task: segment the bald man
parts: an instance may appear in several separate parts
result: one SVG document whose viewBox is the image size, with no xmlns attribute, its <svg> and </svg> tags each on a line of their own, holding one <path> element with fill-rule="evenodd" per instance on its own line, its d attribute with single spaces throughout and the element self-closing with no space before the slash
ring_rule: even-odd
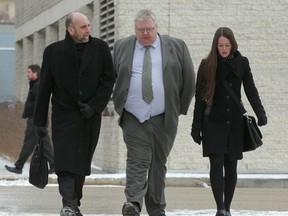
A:
<svg viewBox="0 0 288 216">
<path fill-rule="evenodd" d="M 101 123 L 101 114 L 105 108 L 110 98 L 115 80 L 114 79 L 113 65 L 110 50 L 106 42 L 102 40 L 90 36 L 90 23 L 88 19 L 84 14 L 77 12 L 73 12 L 66 17 L 66 34 L 65 39 L 54 43 L 48 46 L 44 49 L 42 68 L 34 117 L 34 125 L 40 128 L 46 125 L 49 104 L 51 95 L 52 111 L 52 137 L 55 155 L 55 172 L 58 178 L 59 192 L 62 197 L 63 207 L 60 212 L 60 216 L 81 216 L 79 207 L 82 196 L 82 191 L 85 179 L 91 172 L 91 162 L 98 141 Z M 41 130 L 37 130 L 39 136 L 45 136 Z"/>
</svg>

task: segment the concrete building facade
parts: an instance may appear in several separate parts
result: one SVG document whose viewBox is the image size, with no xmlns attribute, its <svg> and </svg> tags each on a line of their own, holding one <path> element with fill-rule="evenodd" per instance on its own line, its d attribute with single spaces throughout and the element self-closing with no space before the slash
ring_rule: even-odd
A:
<svg viewBox="0 0 288 216">
<path fill-rule="evenodd" d="M 256 151 L 244 154 L 244 159 L 240 161 L 238 171 L 242 173 L 288 173 L 288 101 L 287 97 L 288 89 L 288 18 L 287 14 L 288 6 L 288 0 L 277 0 L 269 1 L 257 0 L 253 1 L 219 0 L 212 1 L 208 0 L 199 1 L 195 0 L 72 0 L 16 0 L 16 15 L 15 19 L 16 37 L 16 100 L 23 102 L 27 91 L 27 80 L 23 72 L 29 64 L 36 63 L 41 65 L 43 49 L 50 43 L 64 38 L 65 32 L 64 21 L 67 14 L 73 11 L 81 11 L 91 20 L 92 36 L 99 37 L 108 42 L 112 52 L 114 41 L 134 33 L 133 18 L 137 11 L 143 8 L 151 8 L 159 18 L 159 32 L 183 39 L 187 43 L 194 65 L 196 72 L 200 62 L 208 53 L 211 47 L 213 35 L 217 28 L 221 26 L 228 26 L 233 30 L 239 46 L 239 50 L 243 55 L 248 57 L 254 78 L 268 117 L 268 125 L 262 128 L 264 146 Z M 188 115 L 180 117 L 178 133 L 174 147 L 169 157 L 167 167 L 169 171 L 182 172 L 207 172 L 209 168 L 208 158 L 202 158 L 202 148 L 193 142 L 190 136 L 190 131 L 193 114 L 193 99 Z M 125 169 L 126 157 L 126 148 L 122 138 L 122 132 L 117 123 L 117 114 L 104 117 L 100 139 L 94 158 L 94 166 L 110 172 L 121 172 Z M 244 103 L 249 113 L 254 114 L 251 109 L 243 92 Z M 113 104 L 111 103 L 108 107 L 113 114 Z"/>
</svg>

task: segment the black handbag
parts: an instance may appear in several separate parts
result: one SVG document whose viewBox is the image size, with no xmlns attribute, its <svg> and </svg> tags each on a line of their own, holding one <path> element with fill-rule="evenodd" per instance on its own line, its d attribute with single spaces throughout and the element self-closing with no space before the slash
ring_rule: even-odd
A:
<svg viewBox="0 0 288 216">
<path fill-rule="evenodd" d="M 243 115 L 244 127 L 244 137 L 243 148 L 243 152 L 251 151 L 256 149 L 261 146 L 262 146 L 263 142 L 262 141 L 262 134 L 258 126 L 254 117 L 252 116 L 247 115 Z"/>
<path fill-rule="evenodd" d="M 48 183 L 48 167 L 47 158 L 45 154 L 45 150 L 43 144 L 43 142 L 40 137 L 37 143 L 33 152 L 33 154 L 31 160 L 29 171 L 29 183 L 35 186 L 35 187 L 43 189 Z"/>
<path fill-rule="evenodd" d="M 244 135 L 243 146 L 242 151 L 245 152 L 252 151 L 263 145 L 262 138 L 263 137 L 254 117 L 250 115 L 248 115 L 243 105 L 237 97 L 233 90 L 229 87 L 227 82 L 226 80 L 222 80 L 224 86 L 237 105 L 240 110 L 242 111 L 243 115 Z"/>
</svg>

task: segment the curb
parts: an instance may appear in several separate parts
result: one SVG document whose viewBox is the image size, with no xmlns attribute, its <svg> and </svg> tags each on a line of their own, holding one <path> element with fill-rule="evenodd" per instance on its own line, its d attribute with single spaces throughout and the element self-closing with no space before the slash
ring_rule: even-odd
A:
<svg viewBox="0 0 288 216">
<path fill-rule="evenodd" d="M 272 175 L 275 177 L 273 178 L 268 175 L 265 179 L 265 176 L 256 176 L 252 179 L 251 176 L 239 175 L 236 187 L 241 188 L 288 188 L 288 176 L 278 176 Z M 186 176 L 180 177 L 166 176 L 166 187 L 201 187 L 210 188 L 210 181 L 208 177 L 192 177 Z M 87 177 L 85 181 L 85 185 L 106 185 L 125 186 L 126 180 L 124 175 L 119 175 L 111 174 L 111 177 L 109 176 L 110 174 L 100 175 L 94 174 Z M 49 183 L 53 184 L 57 184 L 57 179 L 56 175 L 52 175 L 54 176 L 49 177 Z"/>
<path fill-rule="evenodd" d="M 237 188 L 288 188 L 288 174 L 238 174 Z M 207 174 L 176 173 L 167 173 L 166 178 L 166 187 L 202 187 L 209 188 L 210 184 L 209 175 Z M 121 173 L 122 174 L 92 174 L 86 177 L 85 185 L 106 185 L 125 186 L 126 181 L 125 174 Z M 19 180 L 28 181 L 29 174 L 26 172 L 21 175 L 9 173 L 5 173 L 1 172 L 0 181 L 17 181 Z M 48 180 L 48 184 L 57 184 L 57 174 L 50 174 Z"/>
</svg>

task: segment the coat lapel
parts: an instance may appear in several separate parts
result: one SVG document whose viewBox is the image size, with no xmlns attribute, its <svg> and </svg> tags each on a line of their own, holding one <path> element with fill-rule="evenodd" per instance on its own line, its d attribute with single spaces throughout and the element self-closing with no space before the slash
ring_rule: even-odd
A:
<svg viewBox="0 0 288 216">
<path fill-rule="evenodd" d="M 71 62 L 72 69 L 73 68 L 79 68 L 77 59 L 77 55 L 75 46 L 72 42 L 72 45 L 71 42 L 66 40 L 64 51 L 65 53 L 65 62 Z M 73 59 L 73 61 L 70 60 Z"/>
<path fill-rule="evenodd" d="M 79 69 L 79 74 L 83 74 L 83 73 L 90 62 L 92 58 L 91 51 L 93 45 L 92 42 L 91 36 L 89 37 L 89 41 L 86 45 L 84 49 L 83 58 L 83 62 L 81 64 L 80 71 Z"/>
<path fill-rule="evenodd" d="M 134 47 L 135 49 L 136 38 L 134 38 L 128 42 L 127 45 L 127 52 L 124 52 L 125 56 L 125 58 L 127 65 L 129 74 L 131 74 L 133 61 Z"/>
<path fill-rule="evenodd" d="M 71 80 L 77 79 L 78 75 L 79 68 L 77 54 L 76 48 L 74 43 L 72 39 L 68 36 L 67 35 L 64 41 L 64 60 L 63 65 L 65 65 L 65 68 L 61 68 L 61 77 L 63 84 L 63 88 L 67 90 L 67 94 L 71 95 L 71 97 L 76 98 L 77 93 L 78 91 L 73 82 L 68 82 L 65 80 L 69 79 L 73 79 Z"/>
<path fill-rule="evenodd" d="M 170 56 L 171 51 L 171 47 L 167 40 L 165 36 L 161 36 L 159 35 L 161 43 L 162 60 L 163 73 L 164 72 Z"/>
</svg>

